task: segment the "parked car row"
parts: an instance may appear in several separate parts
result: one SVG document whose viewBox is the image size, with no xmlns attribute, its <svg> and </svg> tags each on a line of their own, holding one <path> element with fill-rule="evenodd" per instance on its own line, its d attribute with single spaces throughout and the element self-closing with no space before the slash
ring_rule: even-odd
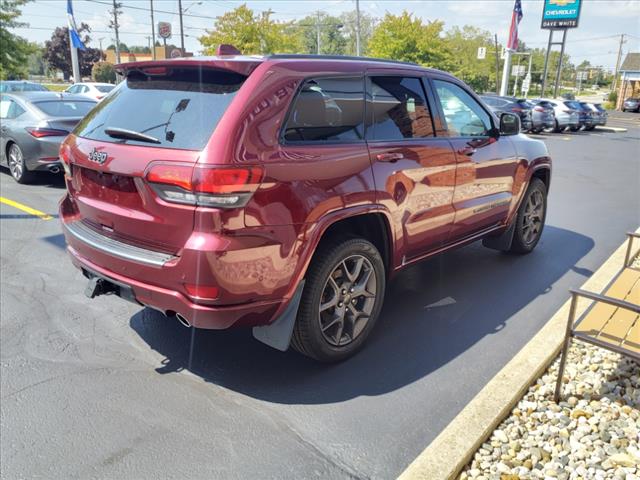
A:
<svg viewBox="0 0 640 480">
<path fill-rule="evenodd" d="M 534 133 L 547 132 L 554 132 L 558 133 L 568 129 L 575 132 L 581 129 L 592 130 L 597 126 L 602 126 L 606 124 L 608 115 L 602 105 L 575 100 L 555 99 L 527 99 L 486 94 L 481 97 L 490 109 L 499 115 L 505 112 L 517 114 L 521 120 L 522 131 Z"/>
</svg>

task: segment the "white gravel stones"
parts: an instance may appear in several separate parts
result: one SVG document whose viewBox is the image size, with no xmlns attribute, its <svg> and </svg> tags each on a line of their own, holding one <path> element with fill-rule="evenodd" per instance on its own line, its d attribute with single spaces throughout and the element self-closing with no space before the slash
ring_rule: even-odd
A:
<svg viewBox="0 0 640 480">
<path fill-rule="evenodd" d="M 573 341 L 568 356 L 563 388 L 563 397 L 559 405 L 552 402 L 559 360 L 555 361 L 545 374 L 532 386 L 512 411 L 475 454 L 472 461 L 460 475 L 460 480 L 515 480 L 519 479 L 562 480 L 640 480 L 640 364 L 616 354 L 578 341 Z"/>
</svg>

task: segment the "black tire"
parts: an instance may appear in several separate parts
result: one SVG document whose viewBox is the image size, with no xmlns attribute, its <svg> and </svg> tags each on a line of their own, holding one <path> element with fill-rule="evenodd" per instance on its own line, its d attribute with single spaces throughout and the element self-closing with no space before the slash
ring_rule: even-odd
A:
<svg viewBox="0 0 640 480">
<path fill-rule="evenodd" d="M 385 266 L 379 251 L 372 243 L 359 237 L 346 240 L 337 240 L 323 245 L 315 254 L 306 276 L 306 280 L 292 336 L 292 346 L 299 352 L 321 362 L 336 362 L 344 360 L 353 355 L 361 348 L 374 326 L 383 304 L 385 289 Z M 375 275 L 375 295 L 371 301 L 368 293 L 355 299 L 357 295 L 344 297 L 341 292 L 346 292 L 339 283 L 347 277 L 335 277 L 344 262 L 357 262 L 361 258 L 367 259 L 361 265 L 359 270 L 369 274 L 366 284 L 370 286 L 371 276 Z M 357 317 L 351 315 L 351 306 L 353 301 L 353 308 L 357 310 L 358 306 L 355 302 L 365 302 L 370 312 L 367 317 Z M 326 322 L 327 315 L 335 319 L 339 317 L 342 310 L 342 321 L 338 321 L 333 340 L 328 338 L 334 328 L 326 326 L 337 322 L 330 320 Z M 321 313 L 323 298 L 325 305 L 334 302 L 335 306 L 328 308 Z M 335 298 L 326 298 L 326 292 L 334 290 Z M 330 286 L 330 281 L 340 289 Z M 347 316 L 351 319 L 348 327 Z M 320 326 L 324 320 L 324 329 Z M 337 338 L 337 344 L 331 342 Z M 365 285 L 364 291 L 370 289 Z M 364 320 L 358 323 L 358 318 Z M 344 306 L 341 310 L 337 306 Z M 346 300 L 340 303 L 339 299 Z"/>
<path fill-rule="evenodd" d="M 28 170 L 21 150 L 17 143 L 11 143 L 7 150 L 7 162 L 11 174 L 15 181 L 20 184 L 29 184 L 33 179 L 34 173 Z"/>
<path fill-rule="evenodd" d="M 591 126 L 589 127 L 585 127 L 585 131 L 593 131 L 595 128 L 595 126 Z"/>
<path fill-rule="evenodd" d="M 558 122 L 559 121 L 555 120 L 555 125 L 553 128 L 553 132 L 558 133 L 562 133 L 560 132 L 564 131 L 565 127 L 560 127 Z"/>
<path fill-rule="evenodd" d="M 547 189 L 543 181 L 534 177 L 531 181 L 520 206 L 515 221 L 514 236 L 510 247 L 508 251 L 513 253 L 524 254 L 530 253 L 536 246 L 542 234 L 545 222 L 547 209 Z M 530 200 L 536 195 L 541 195 L 542 203 L 542 209 L 539 228 L 533 237 L 528 237 L 527 223 L 527 211 Z"/>
<path fill-rule="evenodd" d="M 570 129 L 572 132 L 576 132 L 580 130 L 581 127 L 579 126 L 574 126 L 570 127 Z"/>
</svg>

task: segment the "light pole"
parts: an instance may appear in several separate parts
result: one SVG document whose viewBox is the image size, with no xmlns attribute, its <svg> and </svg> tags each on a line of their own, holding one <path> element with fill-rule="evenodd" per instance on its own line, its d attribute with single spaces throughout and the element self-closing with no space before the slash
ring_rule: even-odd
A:
<svg viewBox="0 0 640 480">
<path fill-rule="evenodd" d="M 195 5 L 201 5 L 202 1 L 193 2 L 183 10 L 182 7 L 182 0 L 178 0 L 180 29 L 181 47 L 182 55 L 185 55 L 184 39 L 183 18 L 183 14 L 187 12 L 189 9 Z"/>
<path fill-rule="evenodd" d="M 152 40 L 152 59 L 156 61 L 155 40 L 156 42 L 155 35 L 155 26 L 154 17 L 153 0 L 150 0 L 150 12 L 151 18 Z"/>
</svg>

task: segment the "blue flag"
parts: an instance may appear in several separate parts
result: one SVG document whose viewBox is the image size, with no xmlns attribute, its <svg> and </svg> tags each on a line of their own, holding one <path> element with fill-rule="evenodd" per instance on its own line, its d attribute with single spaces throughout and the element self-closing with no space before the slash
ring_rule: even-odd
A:
<svg viewBox="0 0 640 480">
<path fill-rule="evenodd" d="M 73 47 L 82 50 L 86 50 L 86 48 L 79 36 L 73 13 L 72 0 L 67 0 L 67 8 L 68 26 L 70 34 Z"/>
</svg>

